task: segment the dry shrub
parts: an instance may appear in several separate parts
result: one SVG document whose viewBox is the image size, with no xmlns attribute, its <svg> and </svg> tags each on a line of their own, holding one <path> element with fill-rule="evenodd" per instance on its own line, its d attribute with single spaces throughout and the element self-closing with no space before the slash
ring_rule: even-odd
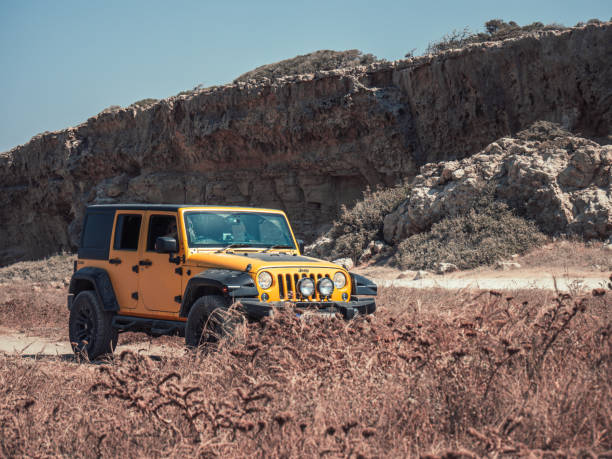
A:
<svg viewBox="0 0 612 459">
<path fill-rule="evenodd" d="M 612 448 L 611 393 L 612 353 L 610 305 L 606 291 L 579 298 L 540 292 L 519 293 L 513 298 L 494 291 L 477 294 L 466 292 L 420 292 L 393 288 L 381 290 L 379 312 L 347 322 L 313 317 L 301 320 L 290 310 L 241 328 L 236 339 L 221 342 L 220 350 L 186 354 L 182 357 L 153 359 L 127 352 L 102 365 L 78 364 L 56 360 L 38 362 L 14 356 L 0 356 L 0 456 L 187 456 L 333 457 L 418 456 L 521 456 L 551 454 L 601 453 Z"/>
<path fill-rule="evenodd" d="M 371 241 L 383 239 L 383 225 L 384 217 L 395 209 L 397 205 L 408 197 L 408 185 L 401 185 L 388 188 L 379 188 L 373 192 L 369 187 L 364 191 L 363 199 L 359 201 L 350 209 L 342 205 L 340 215 L 327 235 L 333 240 L 333 246 L 330 253 L 326 247 L 324 257 L 331 259 L 346 257 L 351 258 L 356 261 Z"/>
<path fill-rule="evenodd" d="M 612 271 L 612 252 L 604 247 L 604 243 L 597 241 L 591 241 L 585 242 L 578 239 L 561 239 L 553 243 L 533 249 L 516 260 L 523 266 L 529 267 L 552 266 L 568 269 L 575 269 L 594 270 L 603 272 Z"/>
<path fill-rule="evenodd" d="M 451 49 L 464 47 L 471 44 L 492 41 L 500 41 L 513 38 L 519 38 L 533 32 L 558 31 L 565 30 L 568 28 L 556 23 L 546 25 L 540 22 L 535 22 L 531 24 L 523 26 L 519 26 L 516 22 L 512 21 L 506 22 L 500 19 L 491 19 L 485 23 L 486 32 L 477 33 L 473 33 L 467 27 L 462 30 L 454 30 L 450 33 L 445 35 L 438 41 L 429 43 L 425 53 L 436 54 Z"/>
<path fill-rule="evenodd" d="M 449 216 L 434 224 L 429 231 L 411 236 L 399 244 L 396 256 L 397 263 L 403 269 L 433 269 L 441 262 L 454 263 L 459 269 L 468 269 L 490 264 L 515 254 L 521 254 L 532 248 L 544 244 L 547 239 L 534 223 L 516 215 L 508 205 L 500 201 L 495 201 L 492 194 L 487 193 L 477 201 L 472 209 L 466 215 Z"/>
<path fill-rule="evenodd" d="M 356 49 L 343 51 L 321 50 L 270 64 L 263 65 L 240 76 L 234 80 L 234 83 L 241 82 L 245 82 L 251 80 L 262 81 L 266 78 L 272 80 L 290 75 L 308 74 L 318 71 L 323 71 L 369 64 L 379 61 L 373 54 L 364 54 L 360 51 Z"/>
<path fill-rule="evenodd" d="M 69 313 L 66 300 L 67 288 L 60 284 L 51 285 L 47 284 L 25 282 L 21 281 L 8 284 L 0 284 L 0 325 L 31 334 L 47 337 L 59 336 L 63 338 L 66 333 Z"/>
<path fill-rule="evenodd" d="M 75 254 L 66 253 L 63 253 L 43 259 L 34 261 L 24 261 L 15 263 L 4 267 L 0 267 L 0 284 L 24 281 L 40 283 L 61 282 L 69 282 L 73 272 L 73 264 L 76 259 Z"/>
</svg>

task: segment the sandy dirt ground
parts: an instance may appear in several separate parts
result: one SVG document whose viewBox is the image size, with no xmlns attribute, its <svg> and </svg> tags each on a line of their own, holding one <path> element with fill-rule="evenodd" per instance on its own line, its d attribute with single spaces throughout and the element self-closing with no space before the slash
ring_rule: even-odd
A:
<svg viewBox="0 0 612 459">
<path fill-rule="evenodd" d="M 59 340 L 37 336 L 32 336 L 29 334 L 18 332 L 9 328 L 0 326 L 0 352 L 19 355 L 33 358 L 45 356 L 55 356 L 66 359 L 70 359 L 74 357 L 72 349 L 68 339 Z M 128 350 L 153 357 L 157 356 L 182 355 L 187 349 L 175 345 L 161 344 L 154 344 L 154 340 L 152 341 L 127 344 L 119 344 L 115 352 L 119 355 L 123 350 Z"/>
<path fill-rule="evenodd" d="M 609 273 L 598 271 L 592 271 L 575 269 L 571 270 L 548 268 L 526 268 L 512 269 L 507 271 L 484 269 L 461 271 L 440 275 L 430 273 L 425 278 L 416 280 L 414 278 L 418 272 L 410 271 L 401 271 L 393 268 L 372 266 L 354 269 L 354 271 L 371 279 L 379 285 L 388 287 L 425 288 L 504 290 L 535 289 L 556 290 L 564 292 L 589 290 L 606 287 L 609 280 Z"/>
</svg>

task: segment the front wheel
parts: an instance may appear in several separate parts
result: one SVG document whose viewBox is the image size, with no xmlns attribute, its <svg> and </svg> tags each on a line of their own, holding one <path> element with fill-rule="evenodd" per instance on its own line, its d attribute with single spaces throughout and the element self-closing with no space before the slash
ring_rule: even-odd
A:
<svg viewBox="0 0 612 459">
<path fill-rule="evenodd" d="M 107 354 L 111 354 L 116 346 L 118 337 L 117 332 L 112 326 L 112 313 L 104 311 L 94 292 L 87 290 L 79 293 L 76 297 L 70 310 L 69 325 L 69 336 L 73 351 L 77 354 L 86 354 L 89 359 L 93 360 L 100 356 Z"/>
<path fill-rule="evenodd" d="M 185 334 L 186 345 L 191 348 L 196 348 L 205 343 L 215 343 L 225 336 L 231 335 L 236 327 L 240 322 L 242 318 L 239 312 L 232 310 L 228 310 L 227 302 L 222 296 L 216 295 L 208 295 L 200 298 L 193 304 L 189 313 L 186 325 Z"/>
</svg>

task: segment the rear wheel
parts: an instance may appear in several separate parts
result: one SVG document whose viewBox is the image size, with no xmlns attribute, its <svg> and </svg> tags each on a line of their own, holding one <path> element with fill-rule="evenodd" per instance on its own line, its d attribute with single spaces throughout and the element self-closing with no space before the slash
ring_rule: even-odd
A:
<svg viewBox="0 0 612 459">
<path fill-rule="evenodd" d="M 89 359 L 93 360 L 102 355 L 111 354 L 116 346 L 118 337 L 117 332 L 112 326 L 112 313 L 104 311 L 94 292 L 87 290 L 79 293 L 74 300 L 70 313 L 69 322 L 69 337 L 74 352 L 78 354 L 86 354 Z"/>
<path fill-rule="evenodd" d="M 238 324 L 242 319 L 240 313 L 234 310 L 228 310 L 227 301 L 222 296 L 216 295 L 209 295 L 199 298 L 193 305 L 189 313 L 186 325 L 185 334 L 186 345 L 192 348 L 196 348 L 205 343 L 215 343 L 225 336 L 231 335 Z"/>
</svg>

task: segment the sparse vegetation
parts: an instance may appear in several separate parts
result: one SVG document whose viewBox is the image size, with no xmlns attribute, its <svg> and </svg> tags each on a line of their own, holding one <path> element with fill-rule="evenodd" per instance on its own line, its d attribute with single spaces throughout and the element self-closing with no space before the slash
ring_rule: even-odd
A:
<svg viewBox="0 0 612 459">
<path fill-rule="evenodd" d="M 244 82 L 250 80 L 261 81 L 265 78 L 272 80 L 284 76 L 313 73 L 317 71 L 333 70 L 338 68 L 353 67 L 359 65 L 366 65 L 379 61 L 373 54 L 364 54 L 356 49 L 344 51 L 320 50 L 307 54 L 284 60 L 274 63 L 261 66 L 242 75 L 235 79 L 233 83 Z"/>
<path fill-rule="evenodd" d="M 411 236 L 398 245 L 396 259 L 399 266 L 403 269 L 434 269 L 436 265 L 442 262 L 455 264 L 459 269 L 468 269 L 483 265 L 491 264 L 498 260 L 507 258 L 514 254 L 521 254 L 532 248 L 544 244 L 547 238 L 534 223 L 516 215 L 504 202 L 494 200 L 492 193 L 487 193 L 475 203 L 473 208 L 465 215 L 449 216 L 434 224 L 429 231 Z"/>
<path fill-rule="evenodd" d="M 383 222 L 385 215 L 394 210 L 396 206 L 408 196 L 408 185 L 401 185 L 385 189 L 381 188 L 373 191 L 368 187 L 364 193 L 363 200 L 357 202 L 352 208 L 342 207 L 339 218 L 334 222 L 331 230 L 328 235 L 334 241 L 330 254 L 325 255 L 331 258 L 347 257 L 357 260 L 370 241 L 383 239 Z"/>
<path fill-rule="evenodd" d="M 204 85 L 203 84 L 199 84 L 195 86 L 194 87 L 194 88 L 190 90 L 187 90 L 181 91 L 176 95 L 178 96 L 187 95 L 191 95 L 199 91 L 204 88 Z"/>
<path fill-rule="evenodd" d="M 290 313 L 245 326 L 235 340 L 229 341 L 216 352 L 152 358 L 128 352 L 98 366 L 57 357 L 26 358 L 0 353 L 0 455 L 8 457 L 41 456 L 114 457 L 118 455 L 157 457 L 211 456 L 312 457 L 316 456 L 393 457 L 560 456 L 596 456 L 612 449 L 612 425 L 609 415 L 612 393 L 609 376 L 612 371 L 609 294 L 602 290 L 582 299 L 531 291 L 505 297 L 497 292 L 479 293 L 385 289 L 380 293 L 381 309 L 376 315 L 351 321 L 311 319 L 302 321 Z"/>
<path fill-rule="evenodd" d="M 66 253 L 62 253 L 44 259 L 33 261 L 25 261 L 12 264 L 4 267 L 0 267 L 0 284 L 5 283 L 12 283 L 24 281 L 39 283 L 60 282 L 65 282 L 69 281 L 73 271 L 73 264 L 76 259 L 75 254 Z"/>
<path fill-rule="evenodd" d="M 528 33 L 539 31 L 563 30 L 568 28 L 556 23 L 545 25 L 540 22 L 535 22 L 531 24 L 523 26 L 519 26 L 516 22 L 512 21 L 506 22 L 501 19 L 491 19 L 485 23 L 485 32 L 475 33 L 471 31 L 467 27 L 462 30 L 456 30 L 444 36 L 438 41 L 430 43 L 427 48 L 426 53 L 436 54 L 449 49 L 460 48 L 470 44 L 491 41 L 499 41 L 511 38 L 517 38 Z"/>
<path fill-rule="evenodd" d="M 119 105 L 112 105 L 102 110 L 98 115 L 110 113 L 115 113 L 121 110 L 123 108 Z"/>
<path fill-rule="evenodd" d="M 587 271 L 612 272 L 612 251 L 604 247 L 604 243 L 600 241 L 591 241 L 585 242 L 580 239 L 561 239 L 541 247 L 537 247 L 529 251 L 522 256 L 516 259 L 522 266 L 527 267 L 555 266 L 562 269 L 569 270 Z"/>
<path fill-rule="evenodd" d="M 146 98 L 135 102 L 130 105 L 131 107 L 135 107 L 144 108 L 152 105 L 158 102 L 160 100 L 153 98 Z"/>
</svg>

